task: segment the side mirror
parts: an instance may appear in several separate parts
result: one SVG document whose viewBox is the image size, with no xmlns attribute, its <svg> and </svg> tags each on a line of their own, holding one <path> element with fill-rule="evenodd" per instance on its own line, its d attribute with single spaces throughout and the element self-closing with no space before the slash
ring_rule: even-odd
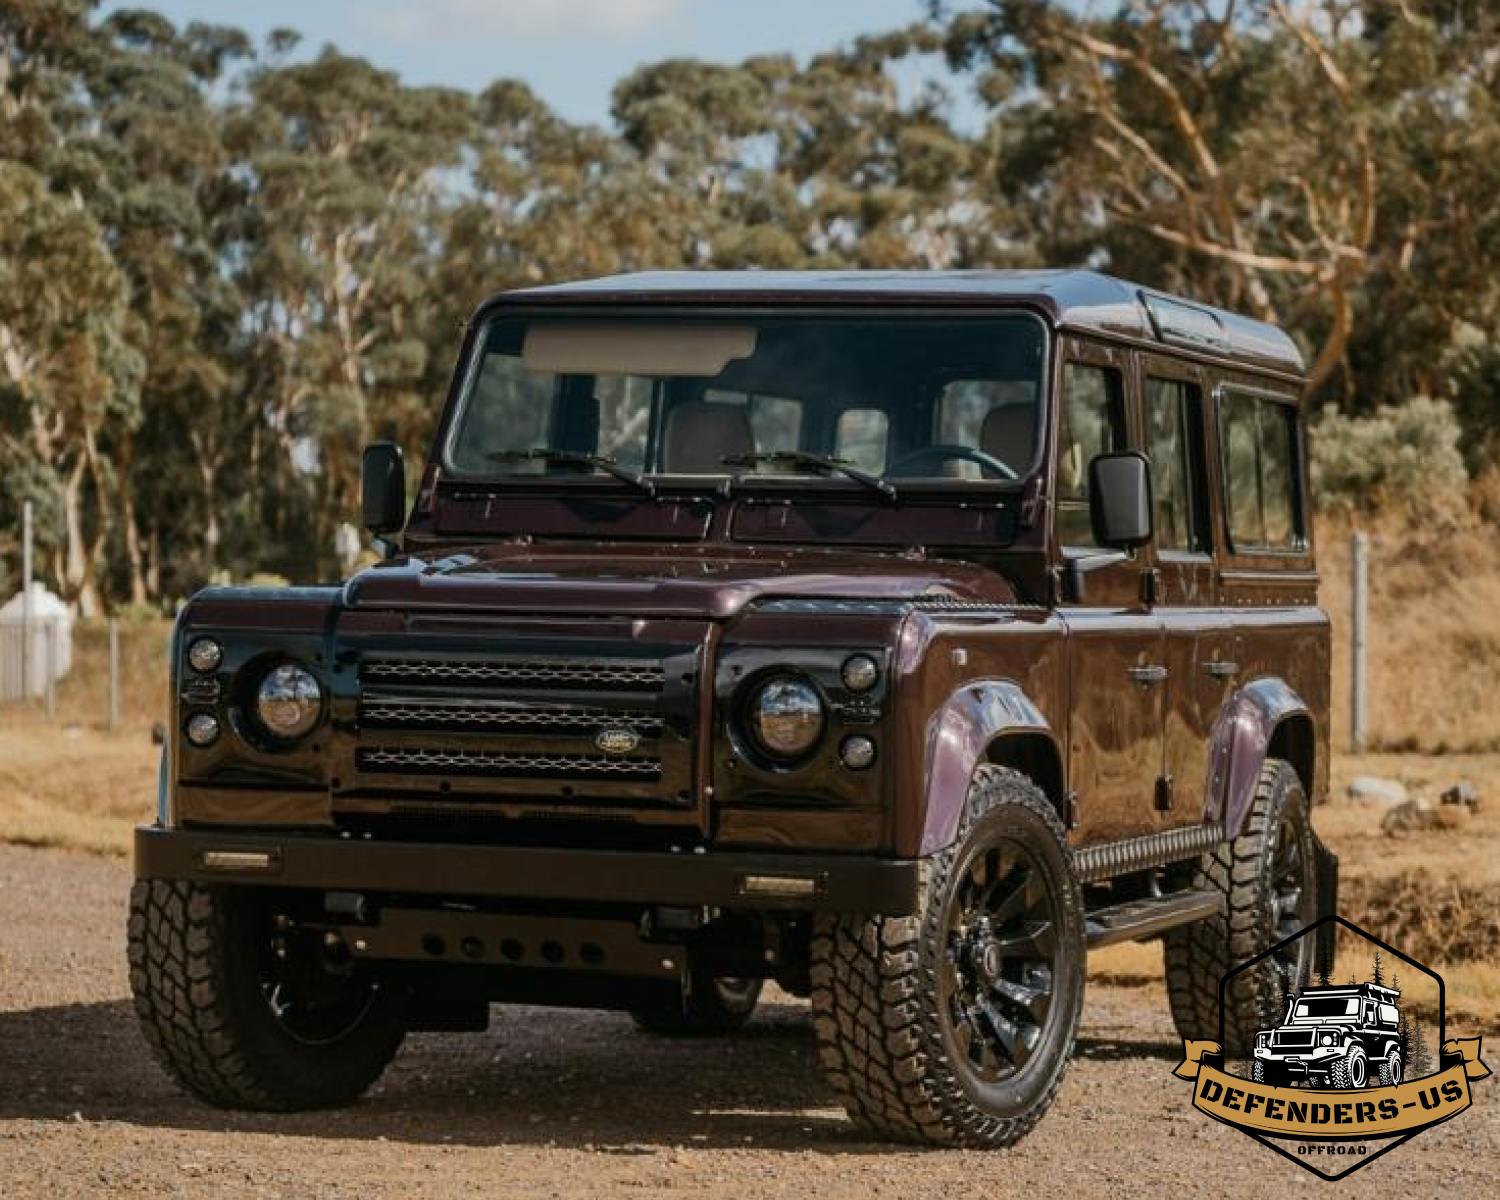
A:
<svg viewBox="0 0 1500 1200">
<path fill-rule="evenodd" d="M 406 516 L 404 457 L 400 447 L 391 442 L 378 442 L 367 446 L 363 453 L 362 472 L 362 523 L 372 533 L 378 535 L 398 532 L 404 527 Z"/>
<path fill-rule="evenodd" d="M 1113 550 L 1134 550 L 1150 541 L 1153 534 L 1153 507 L 1149 463 L 1145 455 L 1137 451 L 1123 451 L 1096 456 L 1090 463 L 1090 514 L 1093 537 L 1098 546 Z"/>
</svg>

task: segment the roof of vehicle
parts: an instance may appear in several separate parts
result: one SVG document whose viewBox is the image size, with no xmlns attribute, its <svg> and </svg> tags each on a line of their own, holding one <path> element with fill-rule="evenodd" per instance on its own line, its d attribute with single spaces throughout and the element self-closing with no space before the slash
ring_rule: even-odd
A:
<svg viewBox="0 0 1500 1200">
<path fill-rule="evenodd" d="M 1400 995 L 1399 990 L 1383 985 L 1367 982 L 1336 985 L 1310 986 L 1301 989 L 1299 997 L 1346 994 L 1350 995 L 1377 992 L 1393 995 Z"/>
<path fill-rule="evenodd" d="M 658 304 L 691 305 L 789 303 L 1003 305 L 1026 306 L 1043 312 L 1058 328 L 1168 344 L 1248 368 L 1301 376 L 1305 368 L 1303 356 L 1291 337 L 1274 325 L 1089 270 L 974 270 L 660 271 L 618 275 L 502 292 L 485 303 L 481 312 L 496 304 Z"/>
</svg>

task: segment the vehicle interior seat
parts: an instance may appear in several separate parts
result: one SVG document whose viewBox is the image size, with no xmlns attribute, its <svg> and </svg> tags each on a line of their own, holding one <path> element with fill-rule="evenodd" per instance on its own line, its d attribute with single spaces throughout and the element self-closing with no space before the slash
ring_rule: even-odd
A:
<svg viewBox="0 0 1500 1200">
<path fill-rule="evenodd" d="M 723 458 L 755 452 L 756 446 L 747 411 L 743 406 L 703 401 L 690 401 L 676 405 L 666 416 L 663 437 L 662 469 L 665 473 L 708 474 L 738 473 L 742 468 L 726 467 Z"/>
<path fill-rule="evenodd" d="M 979 449 L 1004 463 L 1018 473 L 1023 472 L 1032 460 L 1036 429 L 1036 406 L 1030 402 L 998 405 L 986 414 L 981 426 Z"/>
</svg>

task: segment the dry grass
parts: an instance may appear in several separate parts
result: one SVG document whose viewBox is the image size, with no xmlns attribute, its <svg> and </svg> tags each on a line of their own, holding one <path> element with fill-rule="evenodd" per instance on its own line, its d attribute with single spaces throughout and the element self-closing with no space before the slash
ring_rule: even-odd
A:
<svg viewBox="0 0 1500 1200">
<path fill-rule="evenodd" d="M 1494 681 L 1500 674 L 1500 539 L 1493 524 L 1478 523 L 1462 528 L 1414 529 L 1388 523 L 1371 529 L 1368 667 L 1371 746 L 1436 753 L 1466 750 L 1500 751 L 1500 707 L 1495 701 Z M 1349 719 L 1350 530 L 1341 523 L 1323 522 L 1318 529 L 1322 603 L 1333 621 L 1333 733 L 1338 746 L 1347 746 Z"/>
<path fill-rule="evenodd" d="M 31 717 L 8 714 L 0 731 L 0 841 L 39 846 L 55 846 L 109 854 L 127 853 L 133 824 L 151 818 L 155 810 L 158 752 L 145 731 L 129 728 L 115 734 L 76 726 L 60 728 Z"/>
</svg>

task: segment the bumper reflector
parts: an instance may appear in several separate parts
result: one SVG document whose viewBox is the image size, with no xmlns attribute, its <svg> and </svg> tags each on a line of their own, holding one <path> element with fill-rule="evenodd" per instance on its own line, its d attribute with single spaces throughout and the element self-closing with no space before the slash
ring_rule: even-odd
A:
<svg viewBox="0 0 1500 1200">
<path fill-rule="evenodd" d="M 206 850 L 201 853 L 201 865 L 204 870 L 209 870 L 240 873 L 261 872 L 270 872 L 279 868 L 279 856 L 269 851 Z"/>
<path fill-rule="evenodd" d="M 816 877 L 804 876 L 748 874 L 741 877 L 738 890 L 744 896 L 809 897 L 816 895 L 820 889 L 819 881 Z"/>
</svg>

